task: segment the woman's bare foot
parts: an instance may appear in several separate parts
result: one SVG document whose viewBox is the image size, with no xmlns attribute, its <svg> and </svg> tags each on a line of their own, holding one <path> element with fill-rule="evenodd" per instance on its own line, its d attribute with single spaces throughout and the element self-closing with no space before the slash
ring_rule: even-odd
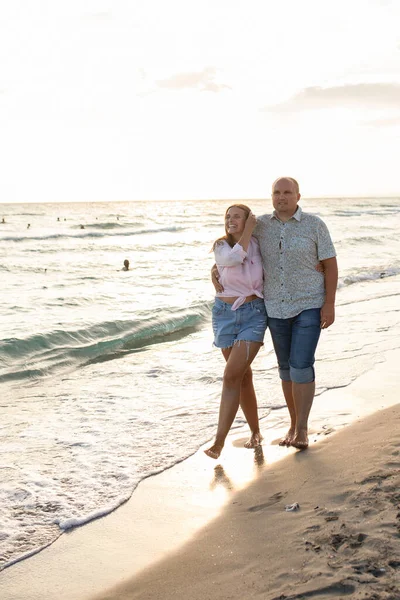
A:
<svg viewBox="0 0 400 600">
<path fill-rule="evenodd" d="M 279 445 L 280 446 L 290 446 L 295 434 L 294 429 L 290 428 L 287 433 L 285 437 L 280 440 Z"/>
<path fill-rule="evenodd" d="M 290 445 L 298 449 L 303 450 L 307 449 L 309 444 L 309 441 L 306 428 L 297 432 L 296 432 L 292 440 Z"/>
<path fill-rule="evenodd" d="M 206 455 L 214 459 L 218 459 L 220 455 L 223 448 L 223 445 L 215 443 L 215 444 L 208 449 L 204 451 Z"/>
<path fill-rule="evenodd" d="M 261 445 L 263 438 L 260 432 L 257 432 L 252 434 L 250 438 L 244 445 L 244 447 L 250 449 L 255 448 Z"/>
</svg>

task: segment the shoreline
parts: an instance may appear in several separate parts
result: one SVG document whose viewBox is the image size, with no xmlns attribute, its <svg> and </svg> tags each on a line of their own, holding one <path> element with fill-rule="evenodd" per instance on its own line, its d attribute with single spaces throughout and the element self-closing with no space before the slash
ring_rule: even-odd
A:
<svg viewBox="0 0 400 600">
<path fill-rule="evenodd" d="M 327 391 L 316 397 L 311 415 L 310 449 L 303 453 L 277 446 L 277 441 L 286 430 L 275 430 L 273 412 L 260 422 L 264 439 L 262 452 L 256 452 L 242 448 L 247 435 L 244 430 L 236 431 L 229 436 L 226 447 L 218 462 L 206 457 L 202 451 L 207 445 L 187 459 L 163 472 L 143 480 L 126 503 L 104 517 L 64 534 L 50 546 L 38 553 L 5 569 L 0 575 L 1 600 L 88 600 L 100 594 L 100 598 L 115 598 L 103 593 L 109 588 L 138 577 L 168 560 L 200 538 L 232 509 L 238 496 L 244 497 L 267 476 L 274 475 L 278 465 L 287 471 L 298 462 L 307 466 L 306 457 L 312 458 L 316 449 L 320 454 L 328 442 L 337 437 L 330 434 L 354 427 L 355 423 L 361 428 L 366 416 L 397 404 L 398 366 L 400 358 L 400 349 L 385 353 L 385 358 L 371 371 L 365 373 L 346 387 Z"/>
</svg>

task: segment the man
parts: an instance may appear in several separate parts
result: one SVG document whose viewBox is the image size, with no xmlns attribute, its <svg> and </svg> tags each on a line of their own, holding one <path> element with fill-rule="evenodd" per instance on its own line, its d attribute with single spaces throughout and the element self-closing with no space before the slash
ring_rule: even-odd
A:
<svg viewBox="0 0 400 600">
<path fill-rule="evenodd" d="M 261 216 L 253 235 L 258 236 L 264 267 L 264 297 L 268 315 L 268 322 L 278 362 L 282 388 L 291 418 L 291 425 L 280 445 L 290 445 L 300 449 L 308 448 L 308 419 L 315 393 L 314 357 L 321 329 L 327 329 L 335 320 L 335 298 L 338 274 L 335 250 L 326 226 L 320 218 L 315 215 L 304 213 L 298 205 L 301 196 L 297 181 L 289 177 L 276 179 L 272 187 L 273 214 Z M 315 266 L 319 260 L 325 273 L 316 272 Z"/>
<path fill-rule="evenodd" d="M 334 322 L 335 314 L 334 306 L 338 275 L 336 253 L 327 228 L 323 221 L 315 215 L 304 213 L 298 204 L 301 197 L 297 181 L 290 177 L 277 178 L 272 187 L 272 199 L 274 211 L 271 215 L 264 215 L 259 218 L 253 234 L 258 238 L 263 262 L 264 274 L 264 299 L 268 315 L 268 322 L 274 347 L 277 357 L 283 393 L 290 413 L 291 425 L 286 435 L 279 444 L 304 449 L 308 448 L 308 419 L 315 393 L 315 375 L 314 371 L 315 353 L 321 329 L 326 329 Z M 324 273 L 315 270 L 317 262 L 322 263 Z"/>
</svg>

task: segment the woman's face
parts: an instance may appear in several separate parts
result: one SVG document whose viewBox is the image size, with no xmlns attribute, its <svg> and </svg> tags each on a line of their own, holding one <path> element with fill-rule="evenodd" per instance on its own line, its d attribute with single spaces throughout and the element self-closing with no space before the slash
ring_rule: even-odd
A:
<svg viewBox="0 0 400 600">
<path fill-rule="evenodd" d="M 225 224 L 226 232 L 234 236 L 241 235 L 243 232 L 247 218 L 247 213 L 242 209 L 238 207 L 233 206 L 227 211 L 225 218 Z"/>
</svg>

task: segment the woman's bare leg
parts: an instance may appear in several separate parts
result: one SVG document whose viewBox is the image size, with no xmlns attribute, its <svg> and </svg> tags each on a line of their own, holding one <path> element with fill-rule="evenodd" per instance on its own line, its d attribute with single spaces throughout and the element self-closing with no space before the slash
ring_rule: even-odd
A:
<svg viewBox="0 0 400 600">
<path fill-rule="evenodd" d="M 240 393 L 240 406 L 248 424 L 251 432 L 251 436 L 248 441 L 243 445 L 247 448 L 254 448 L 260 445 L 263 438 L 260 433 L 259 425 L 257 401 L 253 383 L 252 368 L 249 366 L 244 375 L 242 381 Z"/>
<path fill-rule="evenodd" d="M 240 390 L 240 398 L 239 403 L 252 434 L 250 439 L 245 443 L 245 447 L 249 448 L 253 448 L 259 445 L 263 438 L 260 433 L 259 425 L 257 401 L 253 383 L 253 376 L 251 366 L 249 366 L 243 377 Z M 222 350 L 226 362 L 228 359 L 232 348 Z"/>
<path fill-rule="evenodd" d="M 214 444 L 204 452 L 212 458 L 218 458 L 222 450 L 227 435 L 237 413 L 240 401 L 242 381 L 245 373 L 251 364 L 261 347 L 261 343 L 255 342 L 245 342 L 241 341 L 236 344 L 226 352 L 227 360 L 224 373 L 217 432 Z M 223 352 L 225 357 L 225 348 Z"/>
<path fill-rule="evenodd" d="M 243 445 L 247 448 L 254 448 L 260 445 L 263 438 L 260 432 L 259 425 L 257 401 L 253 383 L 252 368 L 249 366 L 243 377 L 240 389 L 240 398 L 239 403 L 251 431 L 251 436 L 248 441 Z M 223 356 L 227 362 L 232 349 L 232 348 L 222 349 Z"/>
</svg>

